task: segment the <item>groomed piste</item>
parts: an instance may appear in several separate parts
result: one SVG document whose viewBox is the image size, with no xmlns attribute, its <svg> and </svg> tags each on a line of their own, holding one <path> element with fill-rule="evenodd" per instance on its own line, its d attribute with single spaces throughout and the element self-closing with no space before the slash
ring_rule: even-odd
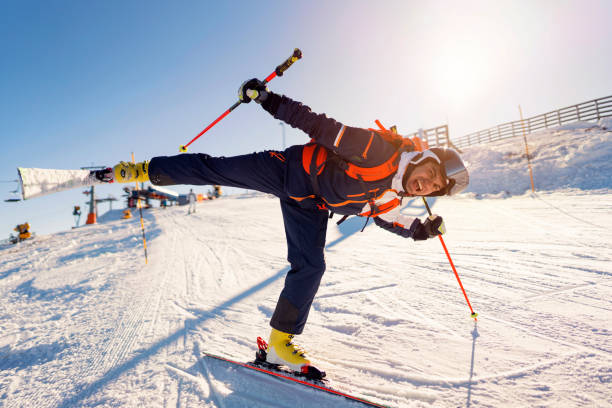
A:
<svg viewBox="0 0 612 408">
<path fill-rule="evenodd" d="M 474 322 L 438 240 L 413 242 L 368 225 L 362 234 L 363 219 L 351 218 L 338 227 L 331 219 L 326 250 L 327 269 L 301 341 L 335 388 L 390 407 L 525 406 L 576 407 L 612 405 L 612 331 L 612 123 L 581 123 L 529 135 L 537 194 L 532 194 L 521 139 L 467 148 L 463 156 L 470 165 L 471 181 L 469 191 L 457 197 L 429 200 L 434 212 L 444 217 L 448 232 L 443 236 L 474 308 L 480 315 Z M 276 198 L 251 193 L 199 204 L 197 214 L 187 215 L 184 206 L 145 211 L 149 264 L 144 265 L 139 219 L 120 220 L 110 215 L 98 225 L 47 235 L 0 249 L 0 405 L 7 407 L 257 407 L 356 407 L 360 404 L 202 357 L 204 351 L 243 361 L 253 360 L 257 336 L 268 336 L 268 324 L 288 267 L 282 220 Z M 427 213 L 419 199 L 405 201 L 403 212 L 422 217 Z"/>
</svg>

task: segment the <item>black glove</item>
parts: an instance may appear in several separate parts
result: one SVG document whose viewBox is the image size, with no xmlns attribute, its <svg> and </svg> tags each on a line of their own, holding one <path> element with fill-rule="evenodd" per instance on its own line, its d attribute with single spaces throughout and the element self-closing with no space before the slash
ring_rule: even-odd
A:
<svg viewBox="0 0 612 408">
<path fill-rule="evenodd" d="M 265 101 L 268 95 L 268 90 L 265 83 L 256 78 L 254 78 L 244 82 L 240 87 L 238 91 L 238 96 L 240 101 L 244 103 L 249 103 L 252 99 L 259 104 Z"/>
<path fill-rule="evenodd" d="M 438 236 L 443 234 L 446 232 L 444 223 L 442 217 L 435 215 L 431 215 L 426 219 L 424 223 L 419 223 L 415 229 L 412 238 L 415 240 L 424 240 Z"/>
</svg>

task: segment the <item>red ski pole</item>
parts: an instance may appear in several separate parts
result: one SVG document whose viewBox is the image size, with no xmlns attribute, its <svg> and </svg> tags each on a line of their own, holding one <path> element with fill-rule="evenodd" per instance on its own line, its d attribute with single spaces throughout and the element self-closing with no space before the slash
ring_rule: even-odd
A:
<svg viewBox="0 0 612 408">
<path fill-rule="evenodd" d="M 288 58 L 281 64 L 276 67 L 275 71 L 265 78 L 264 83 L 268 83 L 277 76 L 282 76 L 283 74 L 293 63 L 302 58 L 302 53 L 297 47 L 289 58 Z M 187 147 L 220 121 L 232 111 L 242 103 L 240 100 L 235 103 L 220 116 L 216 119 L 197 135 L 190 141 L 186 145 L 181 145 L 179 150 L 182 152 L 187 152 Z"/>
<path fill-rule="evenodd" d="M 473 309 L 460 279 L 450 255 L 443 239 L 441 235 L 438 235 L 438 239 L 439 238 L 456 278 L 462 291 L 468 306 L 471 312 L 471 317 L 476 321 L 478 315 Z M 422 197 L 423 201 L 430 216 L 432 215 L 431 210 L 425 198 L 426 197 Z"/>
</svg>

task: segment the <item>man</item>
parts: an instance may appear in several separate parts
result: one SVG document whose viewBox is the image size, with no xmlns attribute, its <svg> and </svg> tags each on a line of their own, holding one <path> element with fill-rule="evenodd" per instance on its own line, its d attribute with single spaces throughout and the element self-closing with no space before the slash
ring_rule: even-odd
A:
<svg viewBox="0 0 612 408">
<path fill-rule="evenodd" d="M 190 191 L 188 195 L 188 204 L 189 202 L 188 214 L 195 213 L 196 211 L 196 196 L 192 189 L 190 189 Z"/>
<path fill-rule="evenodd" d="M 422 240 L 434 237 L 445 232 L 441 216 L 431 216 L 424 221 L 401 214 L 399 204 L 404 196 L 453 195 L 465 189 L 469 180 L 467 171 L 457 152 L 451 149 L 435 148 L 418 152 L 412 142 L 388 131 L 348 127 L 322 114 L 315 114 L 305 105 L 269 91 L 263 82 L 252 78 L 239 88 L 239 98 L 244 104 L 254 100 L 277 119 L 302 130 L 312 138 L 311 143 L 289 147 L 284 151 L 267 151 L 233 157 L 212 157 L 206 154 L 185 154 L 169 157 L 157 157 L 139 164 L 119 163 L 108 177 L 120 182 L 147 181 L 159 185 L 187 184 L 200 185 L 222 185 L 261 191 L 279 197 L 288 247 L 288 260 L 291 265 L 270 324 L 272 328 L 267 350 L 267 362 L 280 364 L 302 373 L 316 372 L 302 350 L 292 342 L 294 336 L 302 333 L 313 300 L 325 269 L 324 249 L 329 212 L 373 218 L 378 226 L 405 237 Z"/>
<path fill-rule="evenodd" d="M 32 237 L 32 235 L 29 231 L 30 226 L 28 222 L 23 223 L 25 224 L 20 224 L 15 227 L 14 231 L 18 232 L 18 236 L 14 236 L 11 234 L 9 241 L 14 244 L 28 239 Z"/>
</svg>

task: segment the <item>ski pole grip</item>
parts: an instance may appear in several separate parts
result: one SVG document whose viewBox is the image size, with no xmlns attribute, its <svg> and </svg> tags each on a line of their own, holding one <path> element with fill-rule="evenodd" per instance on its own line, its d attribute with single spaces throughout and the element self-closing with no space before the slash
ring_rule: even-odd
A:
<svg viewBox="0 0 612 408">
<path fill-rule="evenodd" d="M 278 77 L 282 76 L 283 74 L 293 63 L 302 58 L 302 51 L 297 48 L 295 48 L 293 54 L 286 60 L 281 64 L 276 67 L 275 72 Z"/>
</svg>

